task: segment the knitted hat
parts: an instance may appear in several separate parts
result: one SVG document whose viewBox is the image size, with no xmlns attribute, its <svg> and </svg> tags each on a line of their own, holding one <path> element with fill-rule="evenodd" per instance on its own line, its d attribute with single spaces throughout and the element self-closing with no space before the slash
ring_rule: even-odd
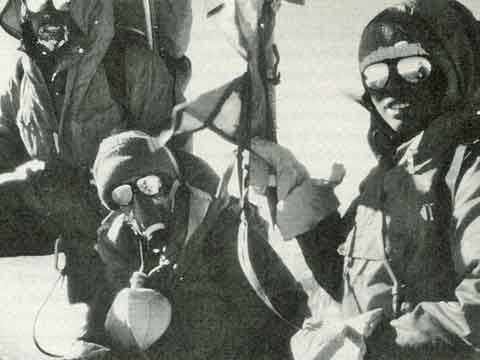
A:
<svg viewBox="0 0 480 360">
<path fill-rule="evenodd" d="M 153 137 L 141 131 L 127 131 L 108 137 L 101 142 L 93 168 L 93 174 L 99 197 L 104 205 L 111 210 L 119 207 L 113 201 L 111 197 L 111 193 L 114 188 L 119 185 L 134 178 L 149 174 L 160 173 L 166 174 L 177 180 L 180 176 L 178 165 L 176 160 L 171 152 L 165 145 L 169 137 Z"/>
<path fill-rule="evenodd" d="M 425 43 L 432 42 L 425 39 L 428 31 L 421 31 L 421 27 L 426 27 L 415 18 L 410 17 L 394 8 L 388 10 L 381 13 L 373 20 L 369 24 L 363 31 L 359 49 L 359 57 L 360 71 L 362 71 L 371 64 L 389 59 L 412 56 L 426 56 L 430 54 L 425 47 Z"/>
<path fill-rule="evenodd" d="M 370 64 L 389 59 L 407 56 L 420 55 L 424 52 L 428 53 L 434 67 L 438 67 L 446 78 L 447 86 L 441 105 L 445 112 L 455 109 L 462 110 L 479 102 L 478 97 L 480 86 L 480 24 L 469 10 L 459 2 L 454 0 L 404 0 L 401 4 L 387 8 L 374 17 L 363 31 L 358 54 L 360 71 L 364 70 Z M 377 143 L 374 147 L 380 153 L 390 153 L 395 145 L 389 127 L 384 125 L 381 117 L 370 107 L 372 123 L 369 132 L 369 141 L 371 145 L 377 139 L 381 139 L 381 144 Z M 367 88 L 362 101 L 369 106 L 369 94 Z"/>
</svg>

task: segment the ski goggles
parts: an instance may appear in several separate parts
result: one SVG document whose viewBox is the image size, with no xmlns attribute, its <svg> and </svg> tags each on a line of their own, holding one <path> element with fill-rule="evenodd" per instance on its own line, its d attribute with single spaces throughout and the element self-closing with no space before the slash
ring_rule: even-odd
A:
<svg viewBox="0 0 480 360">
<path fill-rule="evenodd" d="M 71 0 L 22 0 L 22 4 L 29 13 L 34 14 L 50 9 L 55 9 L 58 11 L 69 11 L 70 7 Z"/>
<path fill-rule="evenodd" d="M 413 56 L 403 58 L 385 61 L 372 64 L 366 67 L 362 74 L 363 80 L 365 84 L 369 89 L 380 90 L 384 88 L 388 82 L 392 71 L 396 71 L 403 80 L 410 84 L 417 84 L 427 79 L 431 75 L 432 69 L 432 64 L 426 57 L 420 56 Z"/>
<path fill-rule="evenodd" d="M 120 185 L 114 188 L 111 194 L 113 202 L 119 206 L 127 206 L 132 202 L 134 194 L 138 192 L 151 197 L 159 195 L 169 196 L 171 186 L 165 183 L 159 175 L 147 175 L 137 179 L 133 182 Z"/>
</svg>

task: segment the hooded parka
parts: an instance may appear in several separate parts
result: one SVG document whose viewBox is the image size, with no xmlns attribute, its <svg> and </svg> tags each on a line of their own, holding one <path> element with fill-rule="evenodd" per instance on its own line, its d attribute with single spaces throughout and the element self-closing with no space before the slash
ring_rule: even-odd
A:
<svg viewBox="0 0 480 360">
<path fill-rule="evenodd" d="M 24 147 L 29 157 L 47 161 L 58 158 L 70 165 L 91 168 L 100 140 L 111 134 L 129 128 L 141 129 L 150 133 L 157 133 L 167 127 L 169 116 L 175 100 L 173 96 L 173 81 L 162 59 L 140 44 L 130 44 L 125 51 L 125 74 L 127 106 L 130 117 L 125 116 L 126 109 L 114 100 L 102 61 L 108 49 L 114 34 L 113 0 L 84 0 L 71 2 L 70 13 L 81 32 L 81 39 L 76 39 L 68 52 L 58 64 L 51 79 L 45 79 L 34 59 L 20 49 L 9 68 L 2 71 L 12 75 L 0 90 L 0 167 L 7 170 L 23 160 L 18 150 Z M 21 37 L 20 18 L 20 0 L 9 0 L 0 16 L 0 22 L 9 33 L 17 37 Z M 49 85 L 58 79 L 65 79 L 64 90 L 57 92 L 49 92 Z"/>
<path fill-rule="evenodd" d="M 343 317 L 347 318 L 378 308 L 384 309 L 385 321 L 368 339 L 368 359 L 462 359 L 477 358 L 480 348 L 480 114 L 479 82 L 480 26 L 468 10 L 456 1 L 440 0 L 416 0 L 386 9 L 370 22 L 364 33 L 375 24 L 394 19 L 417 25 L 413 28 L 427 40 L 422 44 L 435 65 L 440 67 L 447 79 L 447 92 L 442 105 L 443 113 L 412 139 L 399 145 L 388 131 L 378 138 L 385 142 L 375 147 L 380 161 L 360 186 L 360 193 L 344 216 L 341 223 L 321 223 L 316 231 L 300 236 L 300 244 L 308 254 L 308 245 L 317 247 L 311 253 L 327 256 L 317 258 L 307 257 L 317 278 L 337 301 Z M 367 52 L 361 44 L 360 58 L 361 70 L 365 62 L 381 61 L 389 57 L 389 50 L 370 48 Z M 312 309 L 316 315 L 306 323 L 321 321 L 329 309 L 321 304 L 332 304 L 320 297 Z M 344 258 L 342 270 L 333 249 L 341 243 L 337 251 Z M 372 122 L 383 121 L 371 106 Z M 384 124 L 372 127 L 380 133 L 387 128 Z M 328 236 L 338 230 L 346 236 Z"/>
<path fill-rule="evenodd" d="M 288 343 L 295 327 L 281 319 L 263 302 L 248 282 L 240 264 L 237 238 L 239 231 L 241 210 L 238 199 L 231 197 L 224 191 L 215 191 L 218 179 L 212 183 L 213 176 L 206 176 L 197 170 L 206 166 L 202 160 L 186 152 L 176 151 L 171 158 L 164 157 L 160 151 L 149 153 L 124 141 L 105 145 L 106 152 L 100 151 L 94 169 L 100 196 L 105 205 L 112 204 L 109 188 L 137 175 L 156 171 L 159 163 L 166 165 L 174 158 L 177 170 L 175 191 L 168 191 L 173 198 L 171 232 L 158 244 L 153 238 L 141 257 L 139 253 L 138 238 L 127 223 L 125 209 L 112 211 L 102 224 L 96 248 L 106 266 L 105 277 L 96 283 L 97 297 L 93 305 L 95 317 L 90 319 L 87 334 L 82 338 L 89 343 L 83 345 L 84 353 L 79 358 L 100 359 L 102 355 L 117 359 L 144 359 L 146 354 L 150 359 L 290 359 Z M 166 332 L 141 355 L 135 349 L 122 347 L 110 335 L 107 313 L 117 293 L 130 285 L 131 275 L 139 269 L 141 259 L 146 266 L 141 270 L 149 274 L 146 286 L 162 293 L 171 302 L 172 318 Z M 248 242 L 254 268 L 263 287 L 282 315 L 297 324 L 305 317 L 306 295 L 268 242 L 267 224 L 253 206 L 249 213 Z"/>
</svg>

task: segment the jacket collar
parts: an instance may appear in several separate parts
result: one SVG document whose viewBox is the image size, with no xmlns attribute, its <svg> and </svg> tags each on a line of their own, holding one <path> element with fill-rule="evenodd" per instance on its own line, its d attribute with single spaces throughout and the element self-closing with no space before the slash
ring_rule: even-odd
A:
<svg viewBox="0 0 480 360">
<path fill-rule="evenodd" d="M 450 112 L 443 115 L 434 120 L 430 126 L 412 139 L 398 147 L 394 156 L 393 162 L 397 163 L 403 159 L 407 163 L 409 172 L 412 174 L 422 173 L 436 164 L 440 164 L 448 152 L 458 145 L 473 142 L 480 138 L 480 106 L 470 106 L 461 112 Z"/>
</svg>

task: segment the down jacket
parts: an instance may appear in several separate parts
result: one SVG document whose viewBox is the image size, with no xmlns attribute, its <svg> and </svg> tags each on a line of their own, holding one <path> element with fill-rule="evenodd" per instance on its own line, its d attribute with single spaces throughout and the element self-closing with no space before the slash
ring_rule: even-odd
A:
<svg viewBox="0 0 480 360">
<path fill-rule="evenodd" d="M 173 80 L 161 58 L 155 55 L 143 46 L 133 44 L 125 50 L 125 72 L 127 106 L 132 118 L 127 121 L 124 108 L 113 100 L 102 60 L 114 35 L 113 0 L 84 0 L 72 2 L 70 13 L 84 35 L 72 50 L 60 63 L 51 79 L 44 79 L 34 60 L 20 49 L 11 67 L 2 70 L 11 75 L 7 83 L 0 85 L 0 169 L 10 169 L 26 158 L 49 160 L 58 158 L 73 166 L 91 167 L 100 141 L 110 134 L 129 128 L 139 129 L 151 133 L 157 133 L 166 127 L 174 101 L 173 95 Z M 0 21 L 11 34 L 19 36 L 19 0 L 10 0 L 1 15 Z M 48 83 L 66 77 L 65 91 L 53 95 L 48 92 Z M 27 153 L 21 152 L 24 147 Z"/>
<path fill-rule="evenodd" d="M 436 52 L 432 51 L 433 61 L 441 66 L 448 79 L 448 109 L 412 140 L 395 147 L 392 155 L 382 155 L 378 164 L 361 184 L 360 193 L 342 219 L 331 217 L 330 223 L 320 223 L 317 229 L 302 236 L 300 242 L 317 279 L 337 302 L 345 319 L 376 308 L 384 309 L 385 321 L 368 340 L 368 359 L 477 359 L 480 355 L 480 113 L 478 72 L 480 68 L 479 55 L 479 25 L 470 12 L 456 1 L 418 0 L 387 9 L 385 13 L 399 13 L 424 20 L 440 42 Z M 328 310 L 321 305 L 327 303 L 323 299 L 311 308 L 317 314 L 307 322 L 319 322 Z M 308 338 L 308 330 L 304 329 L 304 335 Z"/>
</svg>

